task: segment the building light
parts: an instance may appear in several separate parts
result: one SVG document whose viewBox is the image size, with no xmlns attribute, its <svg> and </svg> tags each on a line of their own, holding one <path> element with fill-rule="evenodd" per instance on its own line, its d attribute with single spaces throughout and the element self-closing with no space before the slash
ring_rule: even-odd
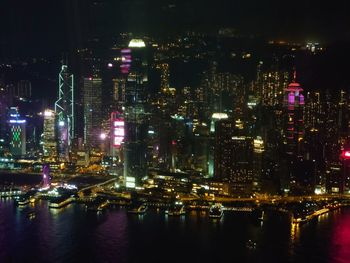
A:
<svg viewBox="0 0 350 263">
<path fill-rule="evenodd" d="M 26 123 L 26 120 L 10 120 L 9 122 L 12 124 L 21 124 Z"/>
</svg>

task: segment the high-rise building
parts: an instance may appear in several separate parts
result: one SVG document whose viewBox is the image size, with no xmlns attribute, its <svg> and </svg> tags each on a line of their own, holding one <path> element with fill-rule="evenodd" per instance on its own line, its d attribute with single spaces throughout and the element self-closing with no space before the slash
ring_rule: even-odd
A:
<svg viewBox="0 0 350 263">
<path fill-rule="evenodd" d="M 42 138 L 43 154 L 43 160 L 46 162 L 55 162 L 57 159 L 57 150 L 56 129 L 56 118 L 55 113 L 53 110 L 47 109 L 44 112 L 44 121 Z"/>
<path fill-rule="evenodd" d="M 22 157 L 26 155 L 26 120 L 20 118 L 20 115 L 17 107 L 11 107 L 9 111 L 9 116 L 10 138 L 10 151 L 13 157 Z"/>
<path fill-rule="evenodd" d="M 130 41 L 128 48 L 130 49 L 130 67 L 127 75 L 125 103 L 125 110 L 124 115 L 125 121 L 124 166 L 124 174 L 126 185 L 126 187 L 134 187 L 140 184 L 141 179 L 147 175 L 147 145 L 146 141 L 147 135 L 147 122 L 145 108 L 145 102 L 148 83 L 146 48 L 144 41 L 140 39 L 134 39 Z"/>
<path fill-rule="evenodd" d="M 97 77 L 91 77 L 87 78 L 84 78 L 83 87 L 83 93 L 84 115 L 84 145 L 90 149 L 98 148 L 100 141 L 100 137 L 102 130 L 101 126 L 102 124 L 102 113 L 101 115 L 102 107 L 102 79 Z"/>
<path fill-rule="evenodd" d="M 303 91 L 299 83 L 296 82 L 296 75 L 294 72 L 294 80 L 288 86 L 284 91 L 285 92 L 284 99 L 284 106 L 286 121 L 285 127 L 286 147 L 286 153 L 290 155 L 296 155 L 300 154 L 300 148 L 304 135 L 304 122 L 303 117 L 304 97 L 302 93 Z"/>
<path fill-rule="evenodd" d="M 72 141 L 75 135 L 75 120 L 74 97 L 74 76 L 68 72 L 68 65 L 62 65 L 61 70 L 59 74 L 59 80 L 58 99 L 55 104 L 55 112 L 57 116 L 57 126 L 59 146 L 58 148 L 59 160 L 62 161 L 69 161 L 70 158 L 69 153 Z"/>
<path fill-rule="evenodd" d="M 215 177 L 220 180 L 225 181 L 230 183 L 232 187 L 232 193 L 239 195 L 245 194 L 248 195 L 252 192 L 253 180 L 253 154 L 254 146 L 252 137 L 243 136 L 238 128 L 236 128 L 236 123 L 230 119 L 218 121 L 216 124 L 215 149 Z"/>
<path fill-rule="evenodd" d="M 284 90 L 288 84 L 289 80 L 289 76 L 288 72 L 284 71 L 269 71 L 267 72 L 260 73 L 260 77 L 259 79 L 260 83 L 258 83 L 259 87 L 262 105 L 269 106 L 274 106 L 283 104 Z"/>
</svg>

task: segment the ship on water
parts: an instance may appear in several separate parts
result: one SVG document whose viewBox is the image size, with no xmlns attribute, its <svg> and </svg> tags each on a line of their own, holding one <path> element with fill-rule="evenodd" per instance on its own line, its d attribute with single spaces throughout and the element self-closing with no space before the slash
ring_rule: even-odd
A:
<svg viewBox="0 0 350 263">
<path fill-rule="evenodd" d="M 209 210 L 209 217 L 212 218 L 221 218 L 223 215 L 223 208 L 221 204 L 219 203 L 215 203 L 217 204 L 212 205 Z"/>
<path fill-rule="evenodd" d="M 127 211 L 128 213 L 135 214 L 143 214 L 147 211 L 148 207 L 146 203 L 135 203 L 131 205 Z"/>
<path fill-rule="evenodd" d="M 182 202 L 175 202 L 174 205 L 172 205 L 169 209 L 165 211 L 166 214 L 170 216 L 178 216 L 185 215 L 186 213 L 185 207 Z"/>
</svg>

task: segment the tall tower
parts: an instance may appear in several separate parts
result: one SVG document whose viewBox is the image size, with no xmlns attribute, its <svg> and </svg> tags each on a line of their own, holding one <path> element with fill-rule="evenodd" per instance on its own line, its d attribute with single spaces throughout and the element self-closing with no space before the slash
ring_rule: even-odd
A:
<svg viewBox="0 0 350 263">
<path fill-rule="evenodd" d="M 74 76 L 68 72 L 68 65 L 62 65 L 61 70 L 59 74 L 59 80 L 58 99 L 55 103 L 55 110 L 57 117 L 57 126 L 59 146 L 58 152 L 60 161 L 69 161 L 69 148 L 74 137 L 75 132 L 74 109 Z"/>
<path fill-rule="evenodd" d="M 284 101 L 284 106 L 287 118 L 285 127 L 286 145 L 286 153 L 289 155 L 296 155 L 300 153 L 300 144 L 303 139 L 304 135 L 303 106 L 304 108 L 304 97 L 302 94 L 303 90 L 300 85 L 300 84 L 296 82 L 296 72 L 294 72 L 294 77 L 293 82 L 289 84 L 285 90 Z"/>
<path fill-rule="evenodd" d="M 53 110 L 47 109 L 44 112 L 44 118 L 43 133 L 42 137 L 43 155 L 43 160 L 46 162 L 55 162 L 57 158 L 57 150 L 56 131 L 55 126 L 56 118 L 55 113 Z"/>
<path fill-rule="evenodd" d="M 148 85 L 147 64 L 145 45 L 144 41 L 140 39 L 134 39 L 129 42 L 130 56 L 131 62 L 127 77 L 125 103 L 125 110 L 124 114 L 125 122 L 124 165 L 124 175 L 126 183 L 126 186 L 131 188 L 140 184 L 142 178 L 147 175 L 147 146 L 146 142 L 147 130 L 147 125 L 145 109 L 146 90 Z"/>
<path fill-rule="evenodd" d="M 88 78 L 84 78 L 83 89 L 84 114 L 84 144 L 89 148 L 98 148 L 99 144 L 100 135 L 102 130 L 101 126 L 102 122 L 102 79 L 97 77 L 90 77 Z"/>
</svg>

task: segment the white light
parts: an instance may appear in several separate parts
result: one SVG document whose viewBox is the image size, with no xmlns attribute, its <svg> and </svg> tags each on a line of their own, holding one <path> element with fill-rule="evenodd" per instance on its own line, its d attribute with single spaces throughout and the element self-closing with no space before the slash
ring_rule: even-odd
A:
<svg viewBox="0 0 350 263">
<path fill-rule="evenodd" d="M 105 133 L 101 133 L 100 135 L 100 139 L 103 140 L 105 140 L 107 136 Z"/>
<path fill-rule="evenodd" d="M 53 111 L 49 110 L 45 110 L 44 115 L 46 117 L 52 117 L 53 115 Z"/>
<path fill-rule="evenodd" d="M 219 119 L 217 120 L 223 119 L 227 119 L 228 117 L 229 116 L 225 113 L 213 113 L 212 118 L 213 119 Z"/>
<path fill-rule="evenodd" d="M 135 178 L 133 177 L 126 177 L 126 181 L 129 182 L 135 182 Z"/>
<path fill-rule="evenodd" d="M 129 188 L 135 188 L 135 183 L 130 182 L 126 182 L 126 187 Z"/>
<path fill-rule="evenodd" d="M 115 136 L 124 137 L 124 129 L 121 129 L 119 128 L 114 130 L 116 131 L 114 132 Z"/>
<path fill-rule="evenodd" d="M 21 124 L 26 123 L 26 120 L 10 120 L 10 123 Z"/>
<path fill-rule="evenodd" d="M 124 121 L 115 121 L 114 124 L 115 127 L 120 126 L 124 126 Z"/>
<path fill-rule="evenodd" d="M 59 126 L 61 127 L 65 126 L 65 125 L 64 121 L 59 121 Z"/>
<path fill-rule="evenodd" d="M 141 39 L 132 39 L 129 43 L 128 47 L 139 48 L 144 47 L 146 46 L 144 41 Z"/>
</svg>

